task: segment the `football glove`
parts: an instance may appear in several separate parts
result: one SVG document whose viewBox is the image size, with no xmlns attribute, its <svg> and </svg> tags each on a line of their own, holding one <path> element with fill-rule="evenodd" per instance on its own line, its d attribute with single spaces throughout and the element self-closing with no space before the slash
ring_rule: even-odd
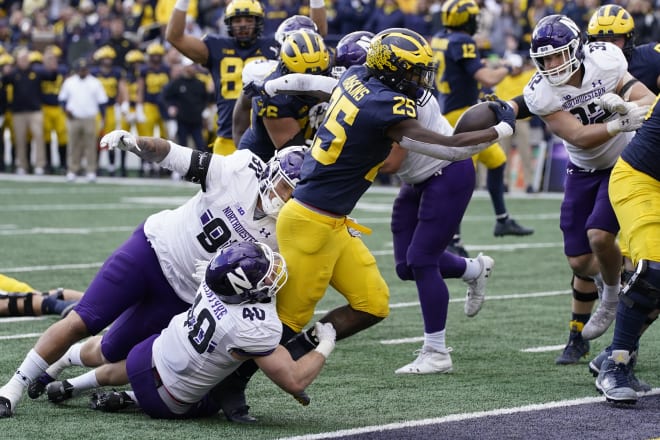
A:
<svg viewBox="0 0 660 440">
<path fill-rule="evenodd" d="M 243 95 L 246 97 L 251 99 L 255 97 L 262 96 L 266 95 L 262 82 L 252 81 L 243 86 Z"/>
<path fill-rule="evenodd" d="M 329 105 L 328 102 L 321 102 L 311 107 L 308 114 L 309 116 L 309 120 L 310 126 L 317 131 L 324 119 L 326 111 Z"/>
<path fill-rule="evenodd" d="M 314 350 L 320 353 L 327 359 L 334 348 L 336 337 L 336 331 L 331 323 L 327 323 L 317 322 L 315 325 L 315 336 L 319 341 L 318 345 Z"/>
<path fill-rule="evenodd" d="M 621 132 L 630 132 L 639 129 L 642 125 L 649 108 L 649 106 L 635 106 L 635 108 L 629 110 L 627 114 L 608 122 L 606 125 L 608 133 L 613 136 Z"/>
<path fill-rule="evenodd" d="M 513 108 L 507 103 L 497 98 L 487 103 L 489 107 L 495 114 L 498 122 L 504 122 L 511 127 L 511 128 L 515 133 L 515 114 Z"/>
<path fill-rule="evenodd" d="M 100 147 L 103 149 L 108 148 L 106 149 L 112 150 L 116 148 L 125 151 L 142 151 L 137 144 L 137 140 L 135 136 L 124 130 L 115 130 L 103 136 L 100 142 Z"/>
<path fill-rule="evenodd" d="M 637 106 L 636 104 L 624 101 L 620 96 L 614 93 L 607 93 L 595 99 L 595 103 L 601 106 L 602 108 L 611 112 L 619 113 L 621 115 L 625 115 Z"/>
</svg>

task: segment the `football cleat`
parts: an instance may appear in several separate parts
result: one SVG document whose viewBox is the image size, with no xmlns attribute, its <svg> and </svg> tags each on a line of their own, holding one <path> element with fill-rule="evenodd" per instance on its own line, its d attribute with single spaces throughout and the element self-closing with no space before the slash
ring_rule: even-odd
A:
<svg viewBox="0 0 660 440">
<path fill-rule="evenodd" d="M 234 409 L 230 411 L 223 411 L 228 421 L 236 423 L 245 424 L 254 424 L 258 420 L 249 414 L 249 406 L 245 405 Z"/>
<path fill-rule="evenodd" d="M 651 391 L 652 388 L 649 384 L 642 380 L 637 378 L 634 372 L 634 368 L 637 360 L 637 352 L 635 351 L 630 354 L 630 365 L 629 372 L 630 374 L 628 379 L 631 386 L 637 393 L 645 393 Z M 594 377 L 598 376 L 603 363 L 610 355 L 610 351 L 607 348 L 598 354 L 589 364 L 589 370 Z"/>
<path fill-rule="evenodd" d="M 534 233 L 534 229 L 525 227 L 520 225 L 512 218 L 508 217 L 505 221 L 501 222 L 497 220 L 494 228 L 494 236 L 501 237 L 506 235 L 521 236 L 525 236 L 530 235 Z"/>
<path fill-rule="evenodd" d="M 458 256 L 465 258 L 470 258 L 469 254 L 465 248 L 463 242 L 458 239 L 453 238 L 450 242 L 446 249 L 446 251 Z"/>
<path fill-rule="evenodd" d="M 11 408 L 11 402 L 7 398 L 0 396 L 0 418 L 7 418 L 12 417 L 13 414 Z"/>
<path fill-rule="evenodd" d="M 601 301 L 582 331 L 583 339 L 591 340 L 601 336 L 610 327 L 616 316 L 618 301 Z"/>
<path fill-rule="evenodd" d="M 62 381 L 58 381 L 52 382 L 46 386 L 46 391 L 47 397 L 50 402 L 55 403 L 60 403 L 65 401 L 73 397 L 74 387 L 66 380 Z"/>
<path fill-rule="evenodd" d="M 423 348 L 413 353 L 418 355 L 414 361 L 396 370 L 394 374 L 424 374 L 447 373 L 452 372 L 453 366 L 450 354 L 453 348 L 447 348 L 446 353 L 433 351 Z"/>
<path fill-rule="evenodd" d="M 90 398 L 90 409 L 106 412 L 116 412 L 131 407 L 136 406 L 136 402 L 129 396 L 129 394 L 123 391 L 116 391 L 114 390 L 110 392 L 105 392 L 93 393 Z"/>
<path fill-rule="evenodd" d="M 45 372 L 36 380 L 31 382 L 28 388 L 27 392 L 28 396 L 32 399 L 36 399 L 42 395 L 46 390 L 47 385 L 55 380 L 55 379 Z"/>
<path fill-rule="evenodd" d="M 494 266 L 494 261 L 491 257 L 480 254 L 475 258 L 481 263 L 481 273 L 473 280 L 467 281 L 468 287 L 466 295 L 466 300 L 464 306 L 464 313 L 469 317 L 474 317 L 480 310 L 485 299 L 485 294 L 486 284 Z"/>
<path fill-rule="evenodd" d="M 568 342 L 560 356 L 556 358 L 555 362 L 559 365 L 566 365 L 578 363 L 582 357 L 586 357 L 589 353 L 590 347 L 590 343 L 582 338 L 581 329 L 585 326 L 581 322 L 575 321 L 571 321 L 569 325 L 571 329 Z"/>
<path fill-rule="evenodd" d="M 606 397 L 606 401 L 617 404 L 635 404 L 637 401 L 637 392 L 633 389 L 629 380 L 630 374 L 630 355 L 627 350 L 613 350 L 611 355 L 602 363 L 600 371 L 595 383 L 597 390 Z"/>
</svg>

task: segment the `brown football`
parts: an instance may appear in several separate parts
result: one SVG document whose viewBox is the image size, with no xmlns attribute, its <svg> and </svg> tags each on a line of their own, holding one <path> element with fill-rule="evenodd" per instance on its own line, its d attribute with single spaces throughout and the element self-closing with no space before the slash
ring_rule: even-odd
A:
<svg viewBox="0 0 660 440">
<path fill-rule="evenodd" d="M 487 102 L 480 102 L 467 109 L 459 118 L 454 129 L 454 134 L 455 134 L 489 128 L 497 124 L 496 114 L 490 109 Z"/>
</svg>

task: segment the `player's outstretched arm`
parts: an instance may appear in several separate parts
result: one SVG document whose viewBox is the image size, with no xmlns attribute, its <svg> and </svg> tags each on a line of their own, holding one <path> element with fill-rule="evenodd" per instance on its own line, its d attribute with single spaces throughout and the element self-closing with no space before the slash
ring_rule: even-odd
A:
<svg viewBox="0 0 660 440">
<path fill-rule="evenodd" d="M 192 60 L 204 66 L 208 59 L 208 49 L 205 43 L 196 37 L 185 34 L 186 16 L 189 4 L 189 0 L 177 0 L 171 16 L 166 28 L 166 40 L 170 43 L 183 54 Z"/>
<path fill-rule="evenodd" d="M 331 323 L 324 323 L 316 322 L 315 327 L 316 336 L 319 340 L 318 346 L 313 350 L 307 353 L 296 361 L 292 360 L 290 353 L 280 344 L 271 355 L 254 358 L 260 369 L 276 384 L 285 391 L 295 395 L 304 391 L 320 373 L 325 363 L 326 359 L 334 348 L 336 333 Z"/>
</svg>

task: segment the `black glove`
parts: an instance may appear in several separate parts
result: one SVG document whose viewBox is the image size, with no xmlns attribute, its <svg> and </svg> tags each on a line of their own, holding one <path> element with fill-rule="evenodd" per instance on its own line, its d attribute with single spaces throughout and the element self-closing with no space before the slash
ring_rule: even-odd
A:
<svg viewBox="0 0 660 440">
<path fill-rule="evenodd" d="M 513 108 L 507 103 L 499 99 L 495 99 L 488 102 L 489 108 L 495 113 L 498 123 L 503 121 L 504 122 L 511 126 L 515 133 L 515 123 L 516 117 Z"/>
<path fill-rule="evenodd" d="M 255 84 L 255 82 L 251 82 L 243 86 L 243 95 L 251 99 L 252 98 L 260 96 L 265 96 L 266 94 L 264 89 L 263 84 Z"/>
</svg>

